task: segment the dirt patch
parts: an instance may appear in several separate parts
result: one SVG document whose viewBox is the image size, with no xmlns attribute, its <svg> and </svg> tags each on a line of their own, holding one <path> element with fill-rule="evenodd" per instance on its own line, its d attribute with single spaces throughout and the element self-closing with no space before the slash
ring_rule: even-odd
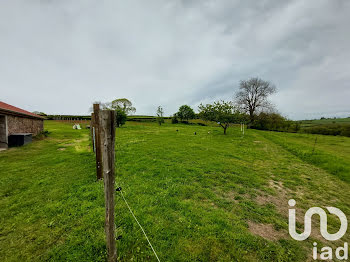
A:
<svg viewBox="0 0 350 262">
<path fill-rule="evenodd" d="M 284 187 L 282 182 L 270 180 L 269 183 L 269 187 L 274 189 L 277 193 L 274 195 L 268 195 L 265 193 L 260 192 L 261 194 L 257 196 L 255 201 L 260 205 L 273 204 L 276 208 L 276 209 L 280 214 L 288 219 L 289 213 L 289 209 L 288 200 L 292 198 L 292 194 L 299 197 L 304 195 L 301 189 L 296 192 L 292 192 Z M 324 240 L 320 233 L 319 226 L 319 222 L 313 218 L 312 229 L 311 237 L 320 241 L 323 242 Z M 296 209 L 296 221 L 302 226 L 297 228 L 304 232 L 304 217 L 306 210 L 296 207 L 293 208 Z"/>
<path fill-rule="evenodd" d="M 261 143 L 261 141 L 257 141 L 259 140 L 255 141 L 252 142 L 256 143 Z"/>
<path fill-rule="evenodd" d="M 288 202 L 289 198 L 287 194 L 288 191 L 284 188 L 282 182 L 276 182 L 271 180 L 270 182 L 269 180 L 269 187 L 274 189 L 276 191 L 276 195 L 267 195 L 263 193 L 257 196 L 256 201 L 259 205 L 272 204 L 276 207 L 277 211 L 284 216 L 288 217 L 288 207 L 289 209 Z"/>
<path fill-rule="evenodd" d="M 238 194 L 233 192 L 229 192 L 225 194 L 224 197 L 224 198 L 229 200 L 233 202 L 237 202 L 236 196 L 237 198 Z"/>
<path fill-rule="evenodd" d="M 70 143 L 66 144 L 62 145 L 64 146 L 74 146 L 76 144 Z"/>
<path fill-rule="evenodd" d="M 85 133 L 81 139 L 77 139 L 73 141 L 76 143 L 81 143 L 89 140 L 89 136 L 86 134 Z"/>
<path fill-rule="evenodd" d="M 269 182 L 269 187 L 272 188 L 276 189 L 276 190 L 285 192 L 287 190 L 284 187 L 282 182 L 281 181 L 277 181 L 271 180 Z"/>
<path fill-rule="evenodd" d="M 273 225 L 269 224 L 261 224 L 250 221 L 248 221 L 248 224 L 250 232 L 255 235 L 259 236 L 271 241 L 276 241 L 280 239 L 284 239 L 288 236 L 286 232 L 282 231 L 278 231 L 274 229 Z"/>
<path fill-rule="evenodd" d="M 66 150 L 66 148 L 59 148 L 56 150 L 62 151 Z"/>
<path fill-rule="evenodd" d="M 205 199 L 201 201 L 205 202 L 204 203 L 211 207 L 215 209 L 219 208 L 218 207 L 215 203 L 208 199 Z"/>
<path fill-rule="evenodd" d="M 84 146 L 80 145 L 76 145 L 75 148 L 76 151 L 79 152 L 87 152 L 91 151 L 91 149 L 89 145 Z"/>
</svg>

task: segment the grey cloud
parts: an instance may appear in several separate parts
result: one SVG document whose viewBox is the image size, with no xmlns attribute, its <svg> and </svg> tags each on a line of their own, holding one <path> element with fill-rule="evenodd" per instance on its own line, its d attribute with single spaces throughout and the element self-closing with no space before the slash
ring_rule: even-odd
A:
<svg viewBox="0 0 350 262">
<path fill-rule="evenodd" d="M 196 106 L 201 102 L 209 102 L 215 99 L 231 99 L 238 86 L 239 80 L 254 76 L 259 76 L 276 84 L 280 92 L 272 98 L 280 112 L 294 119 L 334 115 L 341 116 L 350 114 L 348 99 L 350 74 L 350 37 L 348 33 L 350 1 L 228 1 L 162 1 L 158 0 L 142 1 L 83 0 L 75 1 L 45 1 L 5 0 L 0 3 L 0 74 L 1 100 L 31 110 L 38 110 L 50 113 L 87 113 L 91 103 L 96 100 L 107 101 L 120 97 L 127 97 L 133 101 L 139 114 L 154 114 L 157 106 L 162 105 L 168 115 L 174 113 L 180 105 L 186 103 Z"/>
</svg>

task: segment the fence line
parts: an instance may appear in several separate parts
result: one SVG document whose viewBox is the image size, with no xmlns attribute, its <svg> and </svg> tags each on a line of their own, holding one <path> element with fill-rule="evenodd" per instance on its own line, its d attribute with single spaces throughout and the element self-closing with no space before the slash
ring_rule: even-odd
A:
<svg viewBox="0 0 350 262">
<path fill-rule="evenodd" d="M 143 228 L 137 219 L 130 207 L 123 194 L 120 187 L 119 189 L 118 187 L 117 191 L 119 191 L 129 210 L 132 215 L 141 229 L 149 244 L 158 261 L 159 262 L 160 262 L 160 260 L 157 255 L 152 245 Z"/>
</svg>

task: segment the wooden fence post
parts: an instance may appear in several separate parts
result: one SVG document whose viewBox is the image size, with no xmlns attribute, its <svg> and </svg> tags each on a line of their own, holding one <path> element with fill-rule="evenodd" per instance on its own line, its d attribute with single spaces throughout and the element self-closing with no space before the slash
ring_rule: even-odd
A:
<svg viewBox="0 0 350 262">
<path fill-rule="evenodd" d="M 100 113 L 100 124 L 102 148 L 102 163 L 104 179 L 105 205 L 105 227 L 108 261 L 109 262 L 115 262 L 117 257 L 116 250 L 115 227 L 114 201 L 115 193 L 115 111 L 107 110 L 102 110 Z"/>
<path fill-rule="evenodd" d="M 103 177 L 102 166 L 102 162 L 101 143 L 101 139 L 100 120 L 100 108 L 99 104 L 95 104 L 93 105 L 94 113 L 94 121 L 95 141 L 95 148 L 96 162 L 96 166 L 97 180 L 102 179 Z"/>
<path fill-rule="evenodd" d="M 90 128 L 90 133 L 92 144 L 93 152 L 95 152 L 95 131 L 94 127 L 95 129 L 94 124 L 94 113 L 91 113 Z"/>
</svg>

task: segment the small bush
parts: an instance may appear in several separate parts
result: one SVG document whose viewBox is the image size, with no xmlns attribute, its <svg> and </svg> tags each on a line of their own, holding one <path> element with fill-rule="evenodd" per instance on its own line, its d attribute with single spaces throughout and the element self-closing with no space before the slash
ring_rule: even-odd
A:
<svg viewBox="0 0 350 262">
<path fill-rule="evenodd" d="M 45 130 L 41 132 L 42 135 L 46 137 L 51 133 L 47 130 Z"/>
<path fill-rule="evenodd" d="M 44 130 L 40 132 L 40 133 L 35 136 L 35 139 L 42 139 L 48 137 L 48 136 L 51 132 L 48 131 L 48 130 Z"/>
<path fill-rule="evenodd" d="M 251 128 L 256 129 L 262 130 L 279 131 L 289 131 L 291 127 L 292 128 L 296 126 L 296 124 L 292 125 L 291 121 L 286 120 L 284 117 L 277 113 L 267 113 L 261 112 L 260 114 L 256 116 L 254 121 L 250 126 Z"/>
<path fill-rule="evenodd" d="M 176 114 L 172 117 L 171 122 L 173 124 L 177 124 L 179 122 Z"/>
<path fill-rule="evenodd" d="M 340 135 L 343 136 L 345 136 L 350 137 L 350 127 L 346 127 L 348 128 L 345 128 L 342 130 Z"/>
<path fill-rule="evenodd" d="M 165 122 L 163 117 L 157 117 L 157 123 L 160 125 L 164 123 Z"/>
</svg>

